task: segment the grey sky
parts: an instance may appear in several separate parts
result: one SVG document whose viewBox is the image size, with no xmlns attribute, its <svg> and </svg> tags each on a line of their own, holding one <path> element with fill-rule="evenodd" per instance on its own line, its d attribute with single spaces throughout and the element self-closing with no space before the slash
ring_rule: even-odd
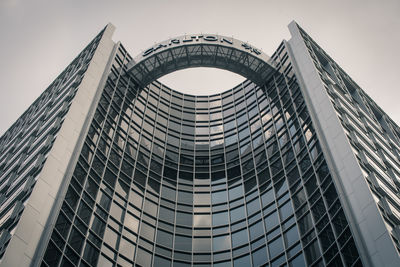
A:
<svg viewBox="0 0 400 267">
<path fill-rule="evenodd" d="M 117 26 L 113 41 L 121 41 L 133 57 L 156 42 L 187 33 L 216 33 L 236 38 L 245 41 L 271 55 L 282 40 L 290 38 L 287 26 L 291 20 L 296 20 L 311 36 L 396 122 L 400 122 L 399 102 L 400 94 L 398 83 L 400 55 L 399 49 L 400 37 L 400 1 L 396 0 L 375 1 L 367 0 L 348 1 L 342 0 L 330 1 L 312 0 L 294 1 L 251 0 L 245 1 L 230 0 L 208 1 L 173 0 L 163 1 L 150 0 L 144 1 L 111 1 L 89 0 L 84 1 L 34 0 L 0 0 L 0 81 L 0 136 L 15 121 L 102 28 L 109 22 Z M 209 89 L 213 92 L 221 91 L 237 84 L 242 78 L 224 71 L 196 70 L 186 70 L 171 74 L 163 80 L 168 84 L 179 91 L 195 81 L 199 94 L 204 94 L 204 89 Z"/>
</svg>

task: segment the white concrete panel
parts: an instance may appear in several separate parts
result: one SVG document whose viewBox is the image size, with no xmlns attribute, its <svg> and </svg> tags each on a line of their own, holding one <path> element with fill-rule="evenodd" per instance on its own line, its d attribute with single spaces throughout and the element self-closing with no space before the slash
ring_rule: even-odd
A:
<svg viewBox="0 0 400 267">
<path fill-rule="evenodd" d="M 384 265 L 382 266 L 388 266 L 386 267 L 393 266 L 399 266 L 398 263 L 398 255 L 394 255 L 391 250 L 387 249 L 384 249 L 387 244 L 393 242 L 391 238 L 387 232 L 386 233 L 376 240 L 376 244 L 379 249 L 380 259 L 383 259 Z"/>
<path fill-rule="evenodd" d="M 92 103 L 97 93 L 101 88 L 100 83 L 104 81 L 103 76 L 105 72 L 114 47 L 114 43 L 111 38 L 112 34 L 114 30 L 114 26 L 108 25 L 105 31 L 76 94 L 51 150 L 39 176 L 36 184 L 28 201 L 20 219 L 15 233 L 10 242 L 0 266 L 29 266 L 34 263 L 36 253 L 47 227 L 51 224 L 53 218 L 50 216 L 57 202 L 62 196 L 64 180 L 66 176 L 72 155 L 83 135 L 83 131 L 86 119 L 91 111 Z"/>
<path fill-rule="evenodd" d="M 292 37 L 288 42 L 291 54 L 294 59 L 294 69 L 299 79 L 299 82 L 316 129 L 323 150 L 329 166 L 341 200 L 344 209 L 354 236 L 361 257 L 364 264 L 368 266 L 400 266 L 400 261 L 397 252 L 390 239 L 386 239 L 381 237 L 388 235 L 386 228 L 377 206 L 371 194 L 368 184 L 363 176 L 360 168 L 332 104 L 316 69 L 298 28 L 294 21 L 289 26 Z"/>
<path fill-rule="evenodd" d="M 29 200 L 29 204 L 28 205 L 32 207 L 32 209 L 36 211 L 37 212 L 39 212 L 44 205 L 45 205 L 47 197 L 42 197 L 46 194 L 48 194 L 48 193 L 51 189 L 50 185 L 47 183 L 42 179 L 38 179 L 35 186 L 39 187 L 38 188 L 38 192 L 42 194 L 38 194 L 32 195 L 31 196 Z"/>
</svg>

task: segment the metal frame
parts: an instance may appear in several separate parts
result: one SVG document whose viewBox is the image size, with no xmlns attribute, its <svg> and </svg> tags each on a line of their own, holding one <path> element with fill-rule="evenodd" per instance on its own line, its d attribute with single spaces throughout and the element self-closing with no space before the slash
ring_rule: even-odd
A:
<svg viewBox="0 0 400 267">
<path fill-rule="evenodd" d="M 128 72 L 141 86 L 146 86 L 155 80 L 169 73 L 183 69 L 197 67 L 211 67 L 218 68 L 234 72 L 245 77 L 259 85 L 263 85 L 271 76 L 276 71 L 275 64 L 271 58 L 259 50 L 252 47 L 246 43 L 232 38 L 210 35 L 191 35 L 193 39 L 188 40 L 186 36 L 177 37 L 163 42 L 148 50 L 128 63 Z M 195 36 L 212 36 L 219 41 L 209 41 L 205 39 L 194 39 Z M 229 39 L 229 43 L 222 41 Z"/>
</svg>

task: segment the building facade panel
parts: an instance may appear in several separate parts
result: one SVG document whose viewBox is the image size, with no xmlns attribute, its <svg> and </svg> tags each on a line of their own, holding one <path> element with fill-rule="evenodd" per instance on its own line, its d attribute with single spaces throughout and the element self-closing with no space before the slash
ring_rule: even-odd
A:
<svg viewBox="0 0 400 267">
<path fill-rule="evenodd" d="M 374 141 L 367 136 L 373 135 L 380 139 L 388 140 L 394 143 L 390 150 L 390 154 L 396 158 L 396 144 L 398 140 L 396 131 L 397 127 L 373 102 L 373 106 L 377 111 L 383 121 L 390 121 L 390 129 L 386 135 L 374 116 L 373 110 L 369 108 L 366 99 L 371 99 L 356 84 L 294 21 L 289 27 L 293 38 L 289 41 L 297 64 L 297 70 L 303 82 L 304 91 L 316 122 L 319 124 L 320 133 L 336 177 L 336 184 L 343 190 L 342 197 L 350 217 L 350 221 L 360 245 L 367 249 L 362 254 L 365 262 L 369 262 L 374 266 L 394 266 L 399 264 L 399 256 L 396 247 L 398 243 L 398 237 L 393 230 L 398 223 L 395 216 L 390 220 L 383 212 L 382 203 L 370 181 L 371 177 L 378 177 L 392 184 L 391 189 L 387 188 L 392 195 L 392 203 L 398 203 L 397 189 L 394 182 L 398 180 L 396 167 L 389 163 L 389 167 L 387 171 L 384 166 L 373 162 L 367 169 L 368 159 L 365 155 L 364 151 L 370 155 L 375 155 L 374 161 L 384 162 L 377 156 L 378 151 L 374 145 Z M 361 122 L 369 119 L 375 129 L 375 135 Z M 393 206 L 393 211 L 397 209 Z"/>
<path fill-rule="evenodd" d="M 81 54 L 91 51 L 87 58 L 78 57 L 74 62 L 81 62 L 87 68 L 68 67 L 76 76 L 67 71 L 56 80 L 60 93 L 52 85 L 44 93 L 0 140 L 3 155 L 0 159 L 1 238 L 2 265 L 8 266 L 247 266 L 396 266 L 398 259 L 399 217 L 399 128 L 294 21 L 289 27 L 293 37 L 288 42 L 284 40 L 270 58 L 247 43 L 215 35 L 195 35 L 189 38 L 178 37 L 158 44 L 133 60 L 122 44 L 111 41 L 113 26 L 108 25 Z M 208 96 L 183 94 L 160 83 L 155 78 L 179 69 L 196 66 L 217 67 L 244 74 L 248 80 L 225 92 Z M 19 168 L 28 163 L 30 176 Z"/>
<path fill-rule="evenodd" d="M 98 56 L 98 50 L 104 50 L 104 35 L 108 35 L 108 41 L 111 35 L 111 28 L 108 27 L 97 35 L 94 39 L 40 97 L 14 125 L 20 130 L 13 139 L 14 127 L 6 132 L 2 138 L 5 151 L 9 146 L 8 142 L 13 142 L 14 146 L 4 155 L 13 157 L 15 162 L 18 158 L 18 165 L 8 159 L 4 161 L 2 178 L 4 199 L 3 206 L 11 215 L 2 217 L 3 223 L 1 227 L 3 251 L 1 262 L 4 266 L 29 266 L 34 260 L 34 256 L 45 231 L 46 225 L 51 219 L 51 214 L 54 210 L 54 205 L 65 181 L 64 176 L 68 165 L 72 158 L 72 154 L 82 126 L 76 118 L 71 118 L 78 110 L 82 111 L 87 107 L 80 105 L 80 98 L 85 98 L 90 103 L 92 99 L 88 98 L 88 91 L 95 93 L 97 89 L 92 82 L 88 85 L 88 80 L 93 78 L 95 65 L 107 60 L 104 55 Z M 79 114 L 82 121 L 88 114 Z M 30 139 L 27 145 L 20 139 Z M 100 72 L 100 78 L 104 71 L 104 67 Z M 8 192 L 15 192 L 11 197 Z M 12 167 L 6 165 L 11 163 Z M 9 245 L 10 249 L 5 249 Z"/>
<path fill-rule="evenodd" d="M 43 264 L 49 266 L 69 264 L 82 265 L 112 264 L 150 266 L 176 266 L 197 265 L 234 266 L 271 264 L 273 266 L 287 263 L 292 266 L 319 264 L 359 264 L 360 259 L 316 135 L 283 42 L 272 58 L 281 65 L 274 75 L 262 88 L 249 81 L 223 93 L 206 97 L 181 94 L 155 81 L 145 88 L 139 87 L 124 67 L 131 59 L 121 45 L 118 52 L 98 106 L 54 229 L 43 257 Z"/>
</svg>

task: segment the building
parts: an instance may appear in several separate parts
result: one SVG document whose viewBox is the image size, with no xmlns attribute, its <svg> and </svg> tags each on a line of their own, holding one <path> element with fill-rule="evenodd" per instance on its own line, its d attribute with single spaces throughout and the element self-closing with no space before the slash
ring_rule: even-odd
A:
<svg viewBox="0 0 400 267">
<path fill-rule="evenodd" d="M 375 103 L 296 23 L 289 24 L 291 39 L 281 43 L 275 53 L 269 57 L 248 43 L 218 35 L 191 35 L 174 38 L 158 44 L 133 59 L 121 44 L 112 42 L 113 26 L 108 24 L 11 127 L 0 139 L 0 242 L 1 266 L 133 266 L 190 266 L 258 266 L 262 265 L 279 266 L 285 263 L 291 266 L 400 266 L 400 197 L 400 129 Z M 157 78 L 176 70 L 197 66 L 222 68 L 242 75 L 249 79 L 226 92 L 209 96 L 195 96 L 180 93 L 158 82 Z"/>
</svg>

